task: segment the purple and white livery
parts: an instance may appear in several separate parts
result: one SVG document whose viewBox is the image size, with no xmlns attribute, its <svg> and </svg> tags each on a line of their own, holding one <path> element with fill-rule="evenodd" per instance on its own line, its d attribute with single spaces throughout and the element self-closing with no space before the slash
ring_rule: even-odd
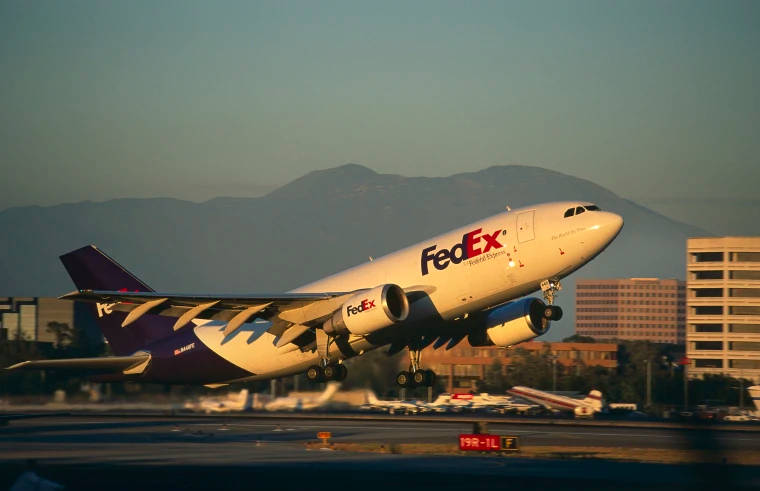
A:
<svg viewBox="0 0 760 491">
<path fill-rule="evenodd" d="M 92 303 L 92 312 L 115 357 L 27 361 L 8 368 L 80 369 L 101 380 L 135 379 L 163 383 L 193 383 L 218 386 L 233 382 L 268 379 L 305 372 L 312 381 L 340 380 L 347 375 L 342 361 L 382 346 L 389 346 L 389 354 L 408 349 L 410 368 L 399 373 L 396 380 L 401 386 L 432 385 L 435 374 L 420 365 L 420 351 L 427 346 L 451 348 L 466 337 L 473 346 L 495 345 L 510 346 L 546 333 L 551 320 L 558 320 L 563 313 L 552 303 L 561 279 L 593 259 L 617 236 L 624 222 L 620 216 L 603 211 L 591 203 L 561 202 L 509 210 L 282 294 L 240 295 L 205 295 L 156 292 L 94 246 L 87 246 L 60 257 L 78 290 L 60 298 Z M 542 290 L 544 299 L 522 296 Z"/>
</svg>

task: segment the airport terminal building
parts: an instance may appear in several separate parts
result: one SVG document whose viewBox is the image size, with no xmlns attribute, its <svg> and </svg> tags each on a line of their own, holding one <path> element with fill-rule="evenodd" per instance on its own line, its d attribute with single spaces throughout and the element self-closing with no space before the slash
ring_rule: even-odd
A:
<svg viewBox="0 0 760 491">
<path fill-rule="evenodd" d="M 734 377 L 753 379 L 755 383 L 760 383 L 760 237 L 720 237 L 716 238 L 689 238 L 687 243 L 687 356 L 690 362 L 688 366 L 690 377 L 700 377 L 706 374 L 724 374 Z"/>
<path fill-rule="evenodd" d="M 613 278 L 611 279 L 579 279 L 576 284 L 576 334 L 600 340 L 615 341 L 619 340 L 646 341 L 661 343 L 685 344 L 685 282 L 675 279 L 643 278 Z"/>
</svg>

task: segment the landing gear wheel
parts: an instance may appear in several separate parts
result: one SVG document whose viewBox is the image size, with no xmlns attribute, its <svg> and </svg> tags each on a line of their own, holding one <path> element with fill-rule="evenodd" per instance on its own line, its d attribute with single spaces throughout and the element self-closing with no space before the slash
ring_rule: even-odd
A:
<svg viewBox="0 0 760 491">
<path fill-rule="evenodd" d="M 313 365 L 308 368 L 306 372 L 306 377 L 308 381 L 314 383 L 321 382 L 325 380 L 324 372 L 323 368 L 317 365 Z"/>
<path fill-rule="evenodd" d="M 337 375 L 338 375 L 339 371 L 336 365 L 327 365 L 323 368 L 324 378 L 327 380 L 335 380 Z"/>
<path fill-rule="evenodd" d="M 431 387 L 434 385 L 436 379 L 436 375 L 434 371 L 430 370 L 424 370 L 425 374 L 424 386 Z"/>
<path fill-rule="evenodd" d="M 345 379 L 347 375 L 347 369 L 344 365 L 340 364 L 329 364 L 322 368 L 323 374 L 323 380 L 328 380 L 341 381 Z"/>
<path fill-rule="evenodd" d="M 410 387 L 412 382 L 411 375 L 409 371 L 403 371 L 397 374 L 396 383 L 401 387 Z"/>
<path fill-rule="evenodd" d="M 562 309 L 558 306 L 553 305 L 549 307 L 551 309 L 551 313 L 550 320 L 555 321 L 557 321 L 561 319 L 563 315 L 563 313 Z"/>
<path fill-rule="evenodd" d="M 412 379 L 415 385 L 419 386 L 424 385 L 427 378 L 426 374 L 427 376 L 426 370 L 417 370 L 419 371 L 415 371 L 412 375 Z"/>
</svg>

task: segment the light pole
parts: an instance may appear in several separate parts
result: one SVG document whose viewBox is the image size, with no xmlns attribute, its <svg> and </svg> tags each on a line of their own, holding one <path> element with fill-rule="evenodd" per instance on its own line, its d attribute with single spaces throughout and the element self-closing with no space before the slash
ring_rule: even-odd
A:
<svg viewBox="0 0 760 491">
<path fill-rule="evenodd" d="M 557 355 L 549 355 L 549 357 L 552 363 L 552 391 L 556 393 L 557 387 L 557 379 L 556 375 L 557 361 Z"/>
<path fill-rule="evenodd" d="M 683 370 L 683 380 L 684 402 L 684 411 L 688 410 L 688 366 L 690 362 L 689 358 L 684 357 L 682 364 Z"/>
<path fill-rule="evenodd" d="M 651 407 L 652 403 L 652 399 L 651 394 L 652 390 L 651 369 L 651 360 L 647 359 L 646 362 L 646 406 L 647 408 Z"/>
</svg>

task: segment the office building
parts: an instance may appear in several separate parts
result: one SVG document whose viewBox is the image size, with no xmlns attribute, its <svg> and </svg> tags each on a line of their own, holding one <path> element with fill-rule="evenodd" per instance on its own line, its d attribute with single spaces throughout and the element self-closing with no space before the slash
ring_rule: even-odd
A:
<svg viewBox="0 0 760 491">
<path fill-rule="evenodd" d="M 591 337 L 597 340 L 617 341 L 622 340 L 642 340 L 660 343 L 685 344 L 685 282 L 674 279 L 642 278 L 614 278 L 612 279 L 579 279 L 576 284 L 576 334 Z"/>
<path fill-rule="evenodd" d="M 691 377 L 700 377 L 706 374 L 721 374 L 751 379 L 760 384 L 760 237 L 719 237 L 715 238 L 689 238 L 687 244 L 687 356 L 690 361 L 688 368 Z"/>
</svg>

